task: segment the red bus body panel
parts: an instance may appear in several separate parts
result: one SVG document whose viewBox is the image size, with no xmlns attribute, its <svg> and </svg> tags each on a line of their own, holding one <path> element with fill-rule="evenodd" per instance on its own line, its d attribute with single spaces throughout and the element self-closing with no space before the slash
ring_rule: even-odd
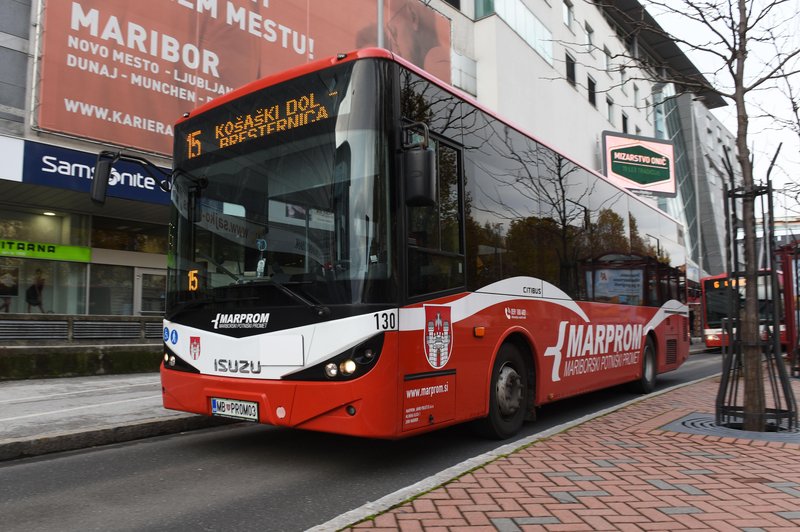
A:
<svg viewBox="0 0 800 532">
<path fill-rule="evenodd" d="M 162 367 L 161 371 L 165 408 L 211 415 L 211 397 L 257 402 L 259 406 L 259 423 L 376 438 L 400 438 L 487 415 L 493 360 L 501 344 L 514 335 L 527 346 L 535 377 L 535 404 L 542 404 L 638 379 L 641 375 L 641 354 L 648 337 L 655 339 L 658 373 L 676 369 L 689 357 L 688 316 L 656 308 L 515 297 L 493 294 L 467 293 L 400 309 L 399 330 L 387 332 L 379 359 L 372 370 L 357 379 L 340 382 L 279 380 L 225 377 L 184 372 Z M 430 348 L 430 324 L 437 320 L 449 324 L 449 337 L 435 354 Z"/>
</svg>

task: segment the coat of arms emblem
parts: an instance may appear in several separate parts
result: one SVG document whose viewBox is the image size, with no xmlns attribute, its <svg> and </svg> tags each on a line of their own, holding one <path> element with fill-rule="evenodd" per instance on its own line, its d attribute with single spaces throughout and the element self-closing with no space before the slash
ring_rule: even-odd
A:
<svg viewBox="0 0 800 532">
<path fill-rule="evenodd" d="M 451 308 L 448 306 L 429 306 L 425 305 L 426 326 L 424 332 L 424 346 L 427 359 L 430 365 L 435 369 L 440 369 L 444 367 L 449 360 L 452 350 L 453 343 L 451 321 Z"/>
<path fill-rule="evenodd" d="M 197 360 L 200 355 L 200 337 L 194 336 L 190 336 L 189 351 L 192 359 Z"/>
</svg>

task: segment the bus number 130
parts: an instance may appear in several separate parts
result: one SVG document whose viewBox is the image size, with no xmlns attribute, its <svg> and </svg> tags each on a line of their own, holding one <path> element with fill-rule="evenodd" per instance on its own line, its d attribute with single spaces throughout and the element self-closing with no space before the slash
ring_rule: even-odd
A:
<svg viewBox="0 0 800 532">
<path fill-rule="evenodd" d="M 380 312 L 374 314 L 375 321 L 377 330 L 396 330 L 397 326 L 397 320 L 395 312 Z"/>
</svg>

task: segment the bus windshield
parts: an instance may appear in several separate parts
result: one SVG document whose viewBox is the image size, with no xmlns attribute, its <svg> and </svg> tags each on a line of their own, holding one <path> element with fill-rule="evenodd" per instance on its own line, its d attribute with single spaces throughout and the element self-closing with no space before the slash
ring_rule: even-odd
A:
<svg viewBox="0 0 800 532">
<path fill-rule="evenodd" d="M 728 277 L 722 276 L 703 280 L 703 286 L 705 302 L 706 328 L 721 328 L 724 320 L 728 319 L 731 311 L 744 308 L 746 280 L 743 276 L 737 277 Z M 770 318 L 772 311 L 773 298 L 771 289 L 769 272 L 758 272 L 757 277 L 757 289 L 759 321 L 763 322 Z M 781 295 L 776 298 L 780 320 L 783 319 L 782 310 Z"/>
<path fill-rule="evenodd" d="M 365 60 L 315 73 L 251 92 L 184 121 L 176 127 L 175 170 L 171 195 L 174 206 L 167 312 L 181 308 L 183 303 L 228 302 L 232 306 L 326 305 L 385 302 L 394 296 L 390 284 L 391 245 L 385 148 L 385 136 L 381 130 L 379 93 L 374 88 L 377 64 Z M 369 84 L 369 90 L 359 90 L 360 84 Z"/>
</svg>

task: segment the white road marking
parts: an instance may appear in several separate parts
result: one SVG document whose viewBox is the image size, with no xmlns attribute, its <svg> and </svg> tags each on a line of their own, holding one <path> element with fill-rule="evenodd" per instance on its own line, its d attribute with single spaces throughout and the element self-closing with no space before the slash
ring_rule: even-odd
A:
<svg viewBox="0 0 800 532">
<path fill-rule="evenodd" d="M 149 400 L 162 397 L 160 395 L 156 395 L 143 397 L 117 401 L 109 402 L 105 402 L 97 404 L 89 405 L 39 413 L 7 418 L 0 418 L 0 421 L 13 421 L 30 418 L 45 416 L 53 414 L 60 414 L 66 412 L 81 410 L 126 403 L 139 401 Z"/>
<path fill-rule="evenodd" d="M 59 397 L 92 393 L 100 391 L 119 390 L 136 387 L 151 386 L 159 384 L 159 380 L 155 380 L 152 382 L 148 383 L 119 386 L 100 388 L 92 388 L 80 391 L 68 392 L 54 394 L 26 397 L 22 397 L 14 399 L 0 400 L 0 404 L 13 403 L 17 402 L 22 403 L 32 401 L 44 400 Z"/>
</svg>

